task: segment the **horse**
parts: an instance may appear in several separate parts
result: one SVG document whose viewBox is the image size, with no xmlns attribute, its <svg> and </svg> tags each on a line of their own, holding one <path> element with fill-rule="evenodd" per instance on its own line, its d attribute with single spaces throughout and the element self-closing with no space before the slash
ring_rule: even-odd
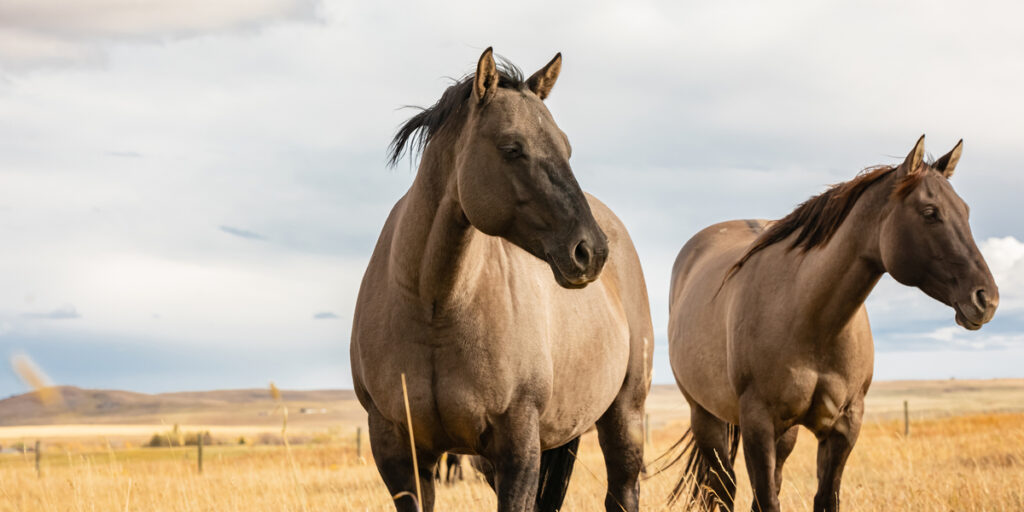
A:
<svg viewBox="0 0 1024 512">
<path fill-rule="evenodd" d="M 494 465 L 498 511 L 558 510 L 563 502 L 580 436 L 595 424 L 608 471 L 607 509 L 637 511 L 639 495 L 638 475 L 643 464 L 643 410 L 650 383 L 654 339 L 646 288 L 638 256 L 624 225 L 606 205 L 582 191 L 569 164 L 571 146 L 544 103 L 561 73 L 561 53 L 527 79 L 511 62 L 496 63 L 490 47 L 479 58 L 475 72 L 451 85 L 434 105 L 419 112 L 399 128 L 389 149 L 392 165 L 411 147 L 422 152 L 413 183 L 388 216 L 363 278 L 354 314 L 350 350 L 354 391 L 367 413 L 373 458 L 398 510 L 417 510 L 416 489 L 421 510 L 431 511 L 435 497 L 431 469 L 443 452 L 480 455 Z M 410 422 L 403 399 L 402 376 L 407 377 Z M 413 443 L 420 485 L 414 475 Z"/>
<path fill-rule="evenodd" d="M 864 409 L 864 398 L 872 380 L 874 348 L 864 301 L 884 273 L 953 308 L 957 325 L 974 331 L 990 320 L 998 305 L 998 288 L 972 237 L 966 205 L 949 182 L 962 152 L 962 141 L 934 163 L 924 163 L 924 135 L 900 165 L 874 167 L 809 199 L 780 221 L 735 220 L 706 227 L 684 244 L 673 266 L 670 291 L 669 353 L 675 379 L 691 409 L 691 426 L 671 453 L 687 460 L 684 475 L 671 493 L 670 502 L 684 496 L 706 509 L 733 510 L 736 480 L 732 466 L 740 440 L 754 495 L 753 510 L 778 511 L 783 464 L 795 445 L 799 425 L 810 429 L 818 439 L 815 512 L 839 510 L 840 477 L 858 436 Z"/>
<path fill-rule="evenodd" d="M 445 452 L 441 456 L 434 469 L 434 481 L 440 483 L 446 483 L 450 485 L 457 481 L 465 480 L 461 461 L 462 456 L 458 454 Z"/>
</svg>

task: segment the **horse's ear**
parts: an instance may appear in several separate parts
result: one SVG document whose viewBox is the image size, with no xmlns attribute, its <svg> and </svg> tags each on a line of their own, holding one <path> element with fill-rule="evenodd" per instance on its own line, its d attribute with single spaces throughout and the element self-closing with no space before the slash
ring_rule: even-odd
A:
<svg viewBox="0 0 1024 512">
<path fill-rule="evenodd" d="M 962 152 L 963 140 L 961 139 L 954 147 L 951 151 L 936 161 L 933 165 L 933 167 L 944 175 L 947 179 L 951 178 L 954 173 L 957 164 Z"/>
<path fill-rule="evenodd" d="M 536 94 L 543 101 L 550 93 L 560 73 L 562 57 L 559 51 L 549 63 L 535 73 L 527 80 L 527 84 L 530 90 Z"/>
<path fill-rule="evenodd" d="M 492 47 L 488 47 L 483 53 L 478 61 L 477 70 L 474 79 L 474 94 L 479 103 L 483 103 L 490 100 L 493 96 L 498 87 L 499 77 L 496 68 Z"/>
<path fill-rule="evenodd" d="M 925 137 L 923 134 L 918 140 L 914 147 L 910 152 L 901 166 L 898 171 L 899 176 L 905 176 L 919 172 L 924 158 L 924 141 Z"/>
</svg>

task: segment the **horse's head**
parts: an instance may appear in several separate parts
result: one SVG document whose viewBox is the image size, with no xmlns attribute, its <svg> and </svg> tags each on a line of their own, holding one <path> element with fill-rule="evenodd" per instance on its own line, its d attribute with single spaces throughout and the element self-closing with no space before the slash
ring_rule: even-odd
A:
<svg viewBox="0 0 1024 512">
<path fill-rule="evenodd" d="M 504 238 L 550 264 L 557 283 L 566 288 L 580 288 L 598 278 L 608 254 L 607 238 L 595 220 L 585 196 L 573 175 L 569 162 L 571 150 L 567 137 L 559 128 L 542 100 L 548 96 L 559 74 L 561 63 L 560 54 L 529 78 L 522 87 L 499 87 L 499 75 L 489 47 L 480 58 L 470 94 L 468 116 L 455 150 L 455 168 L 459 201 L 469 222 L 483 233 Z"/>
<path fill-rule="evenodd" d="M 933 298 L 953 307 L 957 324 L 971 330 L 978 329 L 992 318 L 999 302 L 998 288 L 982 255 L 975 244 L 968 221 L 969 209 L 965 202 L 957 195 L 949 181 L 954 171 L 962 150 L 962 140 L 947 154 L 931 164 L 924 163 L 924 139 L 923 135 L 901 166 L 894 171 L 897 182 L 882 223 L 880 249 L 884 268 L 900 283 L 917 287 Z"/>
</svg>

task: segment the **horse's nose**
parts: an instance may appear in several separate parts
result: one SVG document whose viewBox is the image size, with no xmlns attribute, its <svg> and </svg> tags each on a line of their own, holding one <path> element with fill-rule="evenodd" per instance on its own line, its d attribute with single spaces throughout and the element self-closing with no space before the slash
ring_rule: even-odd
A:
<svg viewBox="0 0 1024 512">
<path fill-rule="evenodd" d="M 990 319 L 999 303 L 999 298 L 998 291 L 993 292 L 985 288 L 978 288 L 972 295 L 972 301 L 974 305 L 982 314 L 985 319 L 986 320 Z"/>
<path fill-rule="evenodd" d="M 578 271 L 582 273 L 586 272 L 590 267 L 593 257 L 593 249 L 590 244 L 585 238 L 577 243 L 572 253 L 572 260 Z"/>
</svg>

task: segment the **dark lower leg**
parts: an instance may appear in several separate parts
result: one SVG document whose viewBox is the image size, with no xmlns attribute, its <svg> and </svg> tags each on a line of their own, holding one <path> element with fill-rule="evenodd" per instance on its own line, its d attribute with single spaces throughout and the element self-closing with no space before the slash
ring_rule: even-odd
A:
<svg viewBox="0 0 1024 512">
<path fill-rule="evenodd" d="M 846 462 L 858 437 L 863 411 L 863 404 L 854 404 L 836 424 L 831 431 L 819 437 L 819 444 L 817 461 L 818 487 L 814 502 L 814 512 L 834 512 L 839 510 L 841 479 Z"/>
<path fill-rule="evenodd" d="M 746 465 L 754 496 L 752 510 L 756 512 L 776 512 L 780 510 L 775 480 L 776 452 L 776 435 L 774 421 L 762 403 L 753 398 L 741 397 L 740 410 L 740 425 Z"/>
<path fill-rule="evenodd" d="M 639 508 L 639 475 L 643 467 L 643 417 L 642 406 L 632 407 L 617 400 L 597 423 L 597 428 L 608 476 L 608 490 L 605 500 L 606 511 L 627 512 L 637 512 Z"/>
<path fill-rule="evenodd" d="M 531 512 L 535 505 L 539 476 L 540 454 L 539 439 L 535 439 L 531 446 L 520 446 L 500 456 L 494 463 L 496 471 L 495 482 L 498 499 L 498 512 Z"/>
<path fill-rule="evenodd" d="M 531 512 L 535 509 L 540 469 L 540 460 L 541 456 L 538 415 L 535 410 L 523 407 L 512 407 L 507 417 L 495 422 L 494 429 L 494 442 L 487 452 L 486 457 L 494 468 L 494 486 L 498 501 L 498 512 Z"/>
<path fill-rule="evenodd" d="M 786 460 L 794 449 L 797 439 L 799 431 L 799 426 L 792 426 L 776 441 L 776 463 L 774 475 L 777 495 L 781 491 L 783 466 Z"/>
<path fill-rule="evenodd" d="M 419 471 L 420 495 L 420 509 L 416 505 L 416 480 L 410 447 L 407 434 L 403 434 L 403 430 L 383 419 L 378 413 L 371 411 L 369 415 L 369 428 L 371 448 L 378 470 L 392 497 L 402 496 L 394 499 L 395 509 L 400 512 L 429 512 L 433 510 L 434 496 L 434 486 L 433 471 L 438 456 L 421 450 L 417 450 L 417 463 Z"/>
</svg>

